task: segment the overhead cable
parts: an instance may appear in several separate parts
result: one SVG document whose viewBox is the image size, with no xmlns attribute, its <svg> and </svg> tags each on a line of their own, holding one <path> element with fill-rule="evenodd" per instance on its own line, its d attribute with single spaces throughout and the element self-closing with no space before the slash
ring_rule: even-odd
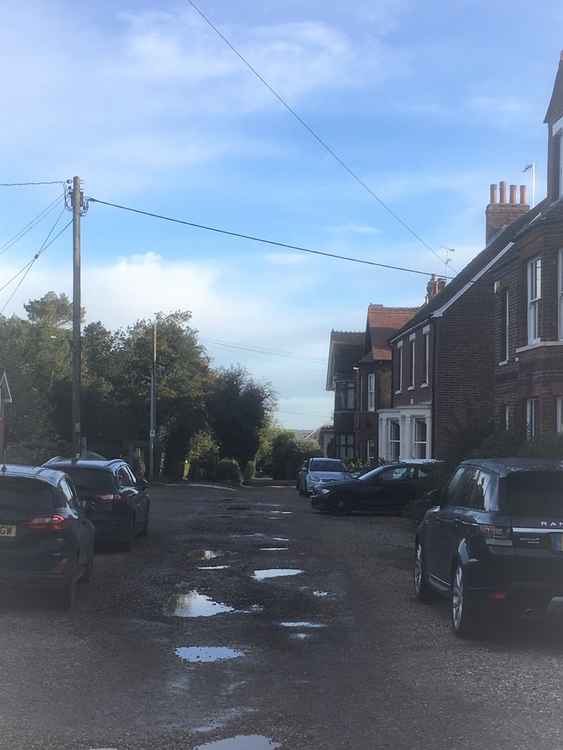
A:
<svg viewBox="0 0 563 750">
<path fill-rule="evenodd" d="M 219 29 L 201 9 L 191 0 L 186 1 L 206 23 L 269 91 L 279 102 L 308 132 L 321 147 L 387 212 L 421 244 L 443 263 L 443 258 L 436 252 L 432 246 L 428 243 L 371 188 L 344 160 L 287 101 L 261 74 Z"/>
<path fill-rule="evenodd" d="M 4 253 L 14 245 L 30 231 L 46 216 L 50 213 L 61 200 L 61 196 L 57 196 L 57 198 L 53 201 L 28 223 L 12 237 L 0 246 L 0 255 Z"/>
<path fill-rule="evenodd" d="M 381 268 L 417 274 L 427 277 L 439 276 L 450 280 L 455 277 L 445 276 L 441 274 L 407 267 L 388 264 L 338 254 L 321 250 L 316 250 L 301 246 L 263 238 L 253 235 L 240 233 L 216 227 L 167 216 L 91 197 L 87 197 L 89 201 L 133 213 L 187 226 L 228 236 L 300 252 Z"/>
</svg>

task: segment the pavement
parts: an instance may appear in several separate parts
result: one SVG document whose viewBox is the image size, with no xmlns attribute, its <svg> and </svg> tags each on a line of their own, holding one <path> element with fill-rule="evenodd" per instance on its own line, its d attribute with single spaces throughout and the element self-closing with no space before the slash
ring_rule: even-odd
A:
<svg viewBox="0 0 563 750">
<path fill-rule="evenodd" d="M 176 750 L 308 750 L 441 749 L 554 750 L 562 745 L 563 620 L 555 617 L 545 623 L 518 621 L 509 630 L 470 641 L 457 640 L 450 632 L 446 602 L 425 606 L 413 600 L 411 579 L 413 531 L 406 519 L 374 516 L 332 517 L 313 513 L 307 500 L 288 487 L 221 488 L 182 485 L 152 488 L 152 531 L 127 554 L 104 549 L 97 554 L 93 581 L 81 586 L 76 611 L 64 614 L 45 593 L 2 592 L 0 607 L 0 748 L 75 750 Z"/>
</svg>

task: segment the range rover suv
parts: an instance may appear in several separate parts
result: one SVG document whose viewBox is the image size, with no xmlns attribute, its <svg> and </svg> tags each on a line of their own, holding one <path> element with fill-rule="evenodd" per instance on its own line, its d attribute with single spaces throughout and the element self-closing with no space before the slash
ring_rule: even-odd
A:
<svg viewBox="0 0 563 750">
<path fill-rule="evenodd" d="M 421 601 L 429 601 L 434 594 L 441 594 L 450 598 L 451 623 L 454 633 L 461 636 L 469 635 L 496 613 L 512 614 L 531 609 L 545 611 L 553 598 L 563 596 L 563 462 L 537 459 L 502 459 L 467 460 L 458 467 L 448 485 L 425 515 L 416 533 L 414 575 L 415 594 Z"/>
</svg>

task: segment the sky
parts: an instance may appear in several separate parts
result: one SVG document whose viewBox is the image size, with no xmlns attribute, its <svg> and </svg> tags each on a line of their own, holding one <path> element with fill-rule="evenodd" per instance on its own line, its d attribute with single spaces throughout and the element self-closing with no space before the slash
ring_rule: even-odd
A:
<svg viewBox="0 0 563 750">
<path fill-rule="evenodd" d="M 234 231 L 376 261 L 444 273 L 445 264 L 411 235 L 333 161 L 185 2 L 101 0 L 88 4 L 59 0 L 3 0 L 0 12 L 0 61 L 3 113 L 0 123 L 0 182 L 82 178 L 86 195 Z M 538 172 L 537 201 L 545 194 L 546 131 L 543 121 L 563 43 L 563 5 L 557 0 L 543 0 L 541 13 L 529 2 L 494 3 L 477 0 L 420 3 L 413 0 L 357 0 L 353 3 L 313 0 L 197 0 L 201 8 L 253 65 L 368 184 L 443 259 L 452 247 L 450 274 L 461 268 L 484 245 L 484 214 L 490 182 L 526 183 L 523 166 L 536 160 Z M 83 299 L 88 318 L 116 329 L 159 311 L 188 310 L 215 365 L 243 364 L 257 380 L 270 382 L 278 395 L 278 422 L 288 427 L 312 429 L 330 420 L 333 397 L 324 390 L 330 330 L 364 330 L 368 303 L 412 306 L 424 302 L 425 277 L 291 252 L 134 215 L 92 203 L 83 221 Z M 23 303 L 50 290 L 72 293 L 72 237 L 68 231 L 41 256 L 4 311 L 23 315 Z M 59 185 L 1 189 L 0 246 L 57 196 Z M 0 256 L 0 287 L 33 255 L 58 215 L 56 210 Z M 0 291 L 0 310 L 14 287 Z"/>
</svg>

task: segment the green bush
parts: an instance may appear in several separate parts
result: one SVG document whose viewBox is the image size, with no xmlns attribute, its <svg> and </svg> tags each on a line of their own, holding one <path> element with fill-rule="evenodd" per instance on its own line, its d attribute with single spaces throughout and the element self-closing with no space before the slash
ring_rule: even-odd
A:
<svg viewBox="0 0 563 750">
<path fill-rule="evenodd" d="M 212 435 L 208 432 L 198 432 L 192 439 L 188 457 L 189 465 L 189 471 L 188 478 L 196 480 L 213 480 L 216 478 L 217 466 L 219 459 L 219 446 Z"/>
<path fill-rule="evenodd" d="M 242 477 L 240 467 L 237 461 L 231 458 L 224 458 L 218 462 L 216 470 L 216 479 L 222 481 L 229 481 L 238 484 L 242 484 Z"/>
<path fill-rule="evenodd" d="M 297 441 L 292 432 L 283 432 L 275 437 L 272 444 L 272 473 L 274 479 L 283 480 L 295 480 L 298 471 L 305 460 L 312 457 L 323 456 L 317 443 L 313 441 Z"/>
<path fill-rule="evenodd" d="M 247 482 L 255 478 L 256 471 L 256 467 L 255 462 L 251 460 L 247 462 L 244 471 L 244 481 Z"/>
</svg>

